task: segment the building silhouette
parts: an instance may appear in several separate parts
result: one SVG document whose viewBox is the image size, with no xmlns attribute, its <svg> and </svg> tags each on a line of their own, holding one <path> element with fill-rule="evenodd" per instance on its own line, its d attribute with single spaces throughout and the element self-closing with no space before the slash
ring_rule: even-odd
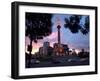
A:
<svg viewBox="0 0 100 81">
<path fill-rule="evenodd" d="M 48 42 L 44 42 L 43 45 L 43 47 L 40 47 L 39 50 L 39 54 L 41 57 L 52 56 L 53 52 L 53 48 L 51 46 L 50 48 L 50 43 Z"/>
<path fill-rule="evenodd" d="M 58 43 L 54 43 L 53 47 L 54 49 L 54 55 L 57 56 L 64 56 L 69 55 L 69 48 L 67 44 L 60 44 L 60 49 L 59 48 L 59 44 Z M 60 54 L 59 51 L 59 49 L 60 50 Z"/>
</svg>

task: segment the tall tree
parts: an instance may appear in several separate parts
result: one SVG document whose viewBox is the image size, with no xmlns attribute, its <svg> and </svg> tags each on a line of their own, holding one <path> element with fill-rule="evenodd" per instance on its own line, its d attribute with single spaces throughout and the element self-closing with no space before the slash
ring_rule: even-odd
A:
<svg viewBox="0 0 100 81">
<path fill-rule="evenodd" d="M 30 68 L 31 61 L 31 57 L 32 47 L 32 42 L 33 40 L 36 44 L 38 41 L 38 39 L 44 39 L 42 38 L 51 34 L 52 30 L 51 28 L 52 24 L 51 20 L 52 16 L 51 14 L 41 13 L 26 13 L 26 31 L 25 35 L 29 37 L 30 38 L 29 53 L 29 64 L 28 64 Z"/>
<path fill-rule="evenodd" d="M 86 34 L 89 32 L 89 16 L 86 16 L 85 19 L 84 24 L 81 24 L 80 22 L 83 16 L 81 15 L 73 15 L 68 18 L 65 18 L 65 28 L 67 28 L 73 33 L 78 33 L 79 31 L 83 34 L 85 35 Z"/>
</svg>

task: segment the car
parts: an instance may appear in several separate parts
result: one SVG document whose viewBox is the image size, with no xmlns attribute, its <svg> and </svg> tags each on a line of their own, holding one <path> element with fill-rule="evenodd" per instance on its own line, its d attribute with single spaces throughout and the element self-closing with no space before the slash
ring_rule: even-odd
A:
<svg viewBox="0 0 100 81">
<path fill-rule="evenodd" d="M 71 62 L 79 62 L 81 60 L 74 58 L 73 59 L 69 59 L 66 61 Z"/>
<path fill-rule="evenodd" d="M 37 60 L 33 63 L 35 64 L 39 64 L 40 62 L 41 61 Z"/>
</svg>

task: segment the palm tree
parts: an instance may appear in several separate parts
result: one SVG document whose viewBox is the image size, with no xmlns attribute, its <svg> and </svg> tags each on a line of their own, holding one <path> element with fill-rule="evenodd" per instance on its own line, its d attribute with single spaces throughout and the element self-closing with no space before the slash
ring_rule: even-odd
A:
<svg viewBox="0 0 100 81">
<path fill-rule="evenodd" d="M 84 24 L 80 24 L 80 22 L 83 16 L 81 15 L 73 15 L 68 18 L 65 18 L 65 26 L 64 24 L 65 28 L 67 28 L 73 33 L 78 33 L 79 31 L 84 35 L 86 35 L 89 31 L 89 16 L 87 16 L 86 15 Z"/>
<path fill-rule="evenodd" d="M 30 68 L 31 61 L 31 57 L 32 53 L 31 55 L 32 49 L 32 42 L 33 40 L 36 44 L 38 41 L 38 39 L 43 39 L 43 37 L 50 35 L 52 31 L 51 28 L 52 24 L 51 20 L 52 16 L 51 14 L 47 14 L 43 13 L 44 14 L 40 13 L 26 13 L 26 31 L 25 35 L 29 37 L 30 39 L 30 45 L 28 46 L 29 50 L 28 49 L 29 53 L 29 63 L 28 64 Z"/>
</svg>

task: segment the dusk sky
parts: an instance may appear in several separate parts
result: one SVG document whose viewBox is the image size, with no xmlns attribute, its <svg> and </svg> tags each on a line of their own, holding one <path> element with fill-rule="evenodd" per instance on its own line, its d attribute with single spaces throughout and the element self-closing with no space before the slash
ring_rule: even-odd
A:
<svg viewBox="0 0 100 81">
<path fill-rule="evenodd" d="M 33 53 L 38 52 L 40 46 L 41 48 L 43 46 L 43 42 L 47 41 L 50 42 L 50 46 L 54 47 L 52 46 L 54 45 L 52 44 L 57 43 L 57 35 L 58 37 L 57 32 L 57 18 L 61 19 L 60 20 L 61 30 L 60 28 L 61 32 L 61 36 L 60 34 L 61 38 L 61 43 L 63 44 L 67 44 L 70 49 L 75 49 L 77 53 L 78 52 L 82 50 L 80 49 L 85 49 L 85 51 L 89 51 L 89 33 L 85 35 L 83 35 L 80 31 L 77 33 L 73 33 L 75 34 L 71 33 L 71 31 L 69 29 L 64 27 L 65 21 L 64 20 L 67 16 L 67 18 L 71 16 L 72 15 L 66 15 L 62 14 L 64 15 L 60 14 L 61 15 L 54 14 L 52 18 L 52 24 L 53 22 L 52 30 L 52 34 L 43 38 L 43 39 L 38 40 L 38 43 L 34 43 L 34 41 L 32 45 L 33 45 L 32 54 L 35 54 Z M 26 47 L 26 49 L 28 44 L 29 46 L 29 41 L 30 41 L 28 37 L 25 38 Z M 80 24 L 83 25 L 85 21 L 85 17 L 87 16 L 83 16 L 81 20 Z"/>
</svg>

